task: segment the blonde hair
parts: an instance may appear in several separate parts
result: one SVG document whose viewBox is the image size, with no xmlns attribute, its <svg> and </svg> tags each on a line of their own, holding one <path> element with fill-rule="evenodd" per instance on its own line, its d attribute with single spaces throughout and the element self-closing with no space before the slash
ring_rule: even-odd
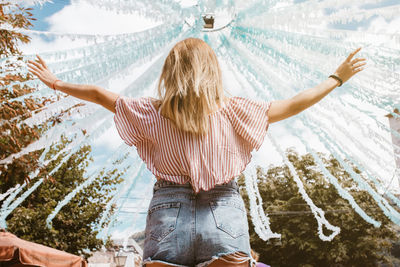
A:
<svg viewBox="0 0 400 267">
<path fill-rule="evenodd" d="M 160 109 L 160 114 L 169 119 L 181 130 L 197 134 L 204 134 L 208 132 L 209 124 L 209 114 L 220 106 L 224 100 L 221 70 L 216 55 L 210 46 L 202 40 L 197 38 L 187 38 L 177 43 L 171 50 L 165 60 L 158 86 L 158 96 L 161 102 Z"/>
<path fill-rule="evenodd" d="M 255 261 L 258 261 L 259 259 L 259 253 L 258 253 L 252 249 L 251 250 L 251 255 Z"/>
</svg>

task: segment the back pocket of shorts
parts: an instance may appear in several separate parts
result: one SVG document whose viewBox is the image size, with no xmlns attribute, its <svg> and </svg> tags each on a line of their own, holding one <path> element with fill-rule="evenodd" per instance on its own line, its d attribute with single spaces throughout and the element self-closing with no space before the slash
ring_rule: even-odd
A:
<svg viewBox="0 0 400 267">
<path fill-rule="evenodd" d="M 247 233 L 248 231 L 247 220 L 247 216 L 244 204 L 238 201 L 233 200 L 229 200 L 223 201 L 219 200 L 217 201 L 212 201 L 209 203 L 216 225 L 216 227 L 229 235 L 234 238 L 237 238 Z"/>
<path fill-rule="evenodd" d="M 181 203 L 179 202 L 171 202 L 165 203 L 157 204 L 149 208 L 148 214 L 149 218 L 148 232 L 150 239 L 154 240 L 159 242 L 172 232 L 175 230 L 178 216 L 180 211 Z"/>
</svg>

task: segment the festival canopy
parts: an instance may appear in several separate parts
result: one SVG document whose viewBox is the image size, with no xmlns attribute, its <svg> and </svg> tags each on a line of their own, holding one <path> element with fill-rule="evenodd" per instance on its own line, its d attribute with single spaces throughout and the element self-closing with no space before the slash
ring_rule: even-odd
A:
<svg viewBox="0 0 400 267">
<path fill-rule="evenodd" d="M 372 22 L 387 23 L 398 19 L 400 5 L 399 1 L 371 0 L 323 0 L 286 1 L 268 0 L 239 1 L 225 0 L 185 1 L 163 0 L 80 0 L 96 6 L 120 13 L 145 16 L 159 21 L 159 25 L 145 31 L 119 34 L 83 34 L 25 30 L 26 34 L 53 39 L 85 40 L 86 46 L 40 53 L 59 79 L 74 83 L 95 84 L 123 95 L 132 97 L 153 96 L 165 57 L 175 43 L 190 36 L 204 39 L 216 52 L 224 75 L 227 94 L 269 101 L 289 98 L 307 88 L 313 87 L 328 77 L 352 50 L 362 46 L 359 56 L 369 59 L 367 69 L 327 96 L 318 104 L 292 118 L 278 123 L 269 129 L 265 143 L 253 158 L 258 165 L 267 165 L 277 159 L 287 165 L 301 195 L 311 210 L 318 224 L 318 233 L 321 240 L 330 241 L 340 233 L 340 226 L 331 225 L 325 217 L 325 212 L 309 197 L 295 168 L 283 151 L 289 145 L 294 145 L 311 154 L 326 179 L 366 222 L 378 227 L 382 224 L 372 215 L 367 214 L 350 193 L 324 165 L 317 152 L 325 152 L 336 158 L 359 188 L 368 191 L 383 212 L 394 223 L 400 226 L 400 214 L 394 207 L 400 207 L 400 200 L 395 196 L 400 192 L 398 167 L 400 133 L 390 125 L 398 125 L 399 116 L 394 110 L 400 107 L 400 33 L 377 30 Z M 85 144 L 91 144 L 96 152 L 96 140 L 110 134 L 113 127 L 113 114 L 102 107 L 54 91 L 37 80 L 25 82 L 38 90 L 32 96 L 60 99 L 36 112 L 23 122 L 32 127 L 65 110 L 70 110 L 59 117 L 61 122 L 50 129 L 36 142 L 0 161 L 4 163 L 35 150 L 44 148 L 40 163 L 47 166 L 51 160 L 46 158 L 50 143 L 56 142 L 63 133 L 74 139 L 60 153 L 66 153 L 64 159 L 53 169 L 52 174 Z M 56 207 L 46 220 L 49 227 L 58 212 L 82 190 L 98 178 L 100 172 L 114 168 L 125 169 L 124 180 L 105 209 L 99 225 L 108 217 L 114 204 L 118 206 L 111 218 L 112 222 L 118 221 L 126 226 L 124 236 L 128 237 L 139 229 L 143 229 L 147 207 L 154 179 L 134 149 L 121 142 L 111 150 L 106 152 L 107 160 L 90 167 L 85 182 L 76 186 Z M 263 210 L 263 202 L 257 188 L 254 165 L 249 165 L 246 171 L 246 188 L 249 194 L 251 214 L 256 231 L 262 239 L 279 238 L 280 234 L 271 232 L 268 216 Z M 6 217 L 26 198 L 44 182 L 34 172 L 29 175 L 33 186 L 18 185 L 1 195 L 5 200 L 1 208 L 0 222 L 4 227 Z M 98 229 L 103 237 L 112 232 L 112 224 L 106 228 Z M 328 235 L 324 234 L 323 227 L 333 231 Z M 21 101 L 29 95 L 25 95 L 13 99 Z M 36 57 L 32 54 L 25 57 L 32 60 Z M 389 124 L 388 116 L 395 120 Z M 355 172 L 353 166 L 362 172 Z"/>
</svg>

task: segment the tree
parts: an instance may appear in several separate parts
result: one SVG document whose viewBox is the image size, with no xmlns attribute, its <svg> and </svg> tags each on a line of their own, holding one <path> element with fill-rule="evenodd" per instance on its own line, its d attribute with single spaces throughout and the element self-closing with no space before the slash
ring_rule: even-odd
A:
<svg viewBox="0 0 400 267">
<path fill-rule="evenodd" d="M 23 64 L 23 57 L 18 49 L 17 44 L 18 40 L 25 43 L 29 43 L 30 39 L 27 35 L 19 33 L 14 30 L 0 29 L 0 58 L 5 58 L 0 69 L 0 100 L 2 104 L 0 108 L 0 159 L 3 160 L 12 154 L 20 151 L 31 143 L 39 139 L 40 135 L 47 129 L 46 124 L 30 127 L 24 123 L 24 120 L 32 116 L 32 112 L 43 107 L 46 102 L 42 99 L 36 99 L 29 97 L 22 101 L 8 101 L 16 98 L 33 93 L 35 90 L 24 83 L 32 79 L 32 74 L 23 74 L 19 70 Z M 9 164 L 0 164 L 0 186 L 2 193 L 14 186 L 27 180 L 28 174 L 33 171 L 41 168 L 38 164 L 38 158 L 40 155 L 40 151 L 27 154 L 15 159 Z M 10 27 L 28 29 L 31 25 L 30 20 L 34 20 L 30 12 L 31 8 L 23 8 L 18 5 L 9 3 L 0 3 L 0 26 L 6 25 Z"/>
<path fill-rule="evenodd" d="M 28 86 L 26 82 L 34 78 L 27 70 L 24 57 L 18 49 L 18 42 L 29 43 L 31 38 L 14 30 L 20 28 L 27 29 L 33 25 L 29 22 L 34 19 L 29 11 L 32 8 L 23 8 L 16 4 L 10 3 L 0 3 L 0 25 L 9 29 L 0 29 L 0 59 L 4 59 L 0 68 L 0 100 L 2 104 L 0 108 L 0 160 L 11 159 L 0 163 L 0 192 L 7 195 L 3 200 L 2 204 L 10 198 L 9 189 L 15 188 L 19 184 L 28 183 L 25 190 L 32 186 L 28 175 L 39 169 L 39 173 L 32 179 L 32 183 L 42 178 L 47 179 L 40 186 L 7 217 L 8 231 L 12 232 L 22 238 L 76 254 L 82 254 L 88 257 L 88 252 L 97 249 L 102 245 L 102 241 L 96 238 L 97 232 L 93 230 L 93 226 L 99 223 L 99 218 L 117 185 L 121 182 L 121 173 L 115 169 L 108 171 L 105 175 L 103 170 L 93 183 L 79 193 L 65 206 L 61 210 L 54 219 L 52 229 L 47 228 L 45 220 L 57 204 L 61 200 L 76 187 L 84 181 L 84 172 L 90 160 L 88 157 L 91 150 L 91 146 L 83 146 L 66 161 L 52 176 L 48 175 L 66 154 L 54 156 L 72 141 L 61 135 L 60 141 L 48 144 L 51 148 L 44 157 L 49 162 L 46 167 L 39 162 L 39 158 L 45 150 L 44 148 L 17 156 L 13 156 L 41 138 L 50 129 L 63 121 L 63 116 L 68 114 L 75 108 L 84 104 L 77 104 L 39 123 L 31 125 L 26 124 L 25 120 L 31 117 L 33 113 L 38 113 L 48 105 L 58 100 L 53 98 L 34 97 L 34 93 L 38 89 Z M 101 226 L 105 226 L 109 223 L 110 215 Z M 86 134 L 83 128 L 81 133 Z"/>
<path fill-rule="evenodd" d="M 21 33 L 16 32 L 13 28 L 20 29 L 29 29 L 32 25 L 31 21 L 36 19 L 32 17 L 34 15 L 28 11 L 33 9 L 31 8 L 24 8 L 17 4 L 13 4 L 9 2 L 0 3 L 0 26 L 6 26 L 11 29 L 0 29 L 0 57 L 8 56 L 10 55 L 21 54 L 17 47 L 18 41 L 25 43 L 30 43 L 30 37 Z"/>
<path fill-rule="evenodd" d="M 93 183 L 79 193 L 65 206 L 61 210 L 53 220 L 51 229 L 46 226 L 46 218 L 54 209 L 57 204 L 64 199 L 64 197 L 85 180 L 84 173 L 87 166 L 92 159 L 88 158 L 91 150 L 89 146 L 84 146 L 63 164 L 61 168 L 53 175 L 55 182 L 48 182 L 41 186 L 33 192 L 27 200 L 10 215 L 7 222 L 9 231 L 24 239 L 32 241 L 75 254 L 87 256 L 91 255 L 88 251 L 98 250 L 103 245 L 102 241 L 95 236 L 99 233 L 92 228 L 99 223 L 105 206 L 112 198 L 112 193 L 120 182 L 122 173 L 114 169 L 105 174 L 103 169 Z M 51 169 L 59 163 L 65 155 L 60 155 L 57 159 L 51 162 L 49 169 Z M 53 157 L 62 147 L 53 148 L 45 157 Z M 107 226 L 109 222 L 108 218 L 100 228 Z M 66 140 L 64 145 L 69 144 Z M 115 209 L 113 207 L 110 214 Z"/>
<path fill-rule="evenodd" d="M 267 242 L 260 239 L 250 226 L 251 245 L 254 250 L 260 253 L 260 261 L 274 266 L 375 266 L 379 263 L 390 263 L 396 260 L 391 255 L 392 242 L 399 239 L 397 232 L 393 229 L 393 225 L 380 209 L 368 192 L 359 189 L 349 175 L 335 158 L 325 156 L 319 153 L 324 162 L 325 166 L 339 181 L 343 187 L 350 191 L 355 200 L 369 215 L 382 223 L 381 228 L 376 228 L 362 219 L 354 210 L 347 201 L 341 198 L 332 184 L 327 182 L 310 154 L 300 156 L 292 148 L 285 152 L 301 178 L 307 193 L 317 206 L 324 210 L 327 220 L 333 225 L 340 226 L 341 232 L 330 242 L 320 240 L 317 233 L 317 223 L 310 209 L 300 195 L 287 165 L 279 166 L 269 166 L 268 171 L 264 172 L 260 166 L 257 171 L 258 186 L 264 202 L 265 213 L 269 215 L 272 231 L 282 234 L 280 243 L 275 240 Z M 244 197 L 247 209 L 250 209 L 246 193 L 243 189 L 245 176 L 241 175 L 239 182 Z M 250 215 L 248 225 L 252 225 Z M 324 229 L 325 234 L 329 234 L 329 230 Z M 354 168 L 355 171 L 362 175 L 358 169 Z"/>
</svg>

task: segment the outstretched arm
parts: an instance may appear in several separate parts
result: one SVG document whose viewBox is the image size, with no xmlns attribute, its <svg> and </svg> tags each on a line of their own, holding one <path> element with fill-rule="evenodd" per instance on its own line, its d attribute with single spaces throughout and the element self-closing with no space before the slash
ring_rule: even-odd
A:
<svg viewBox="0 0 400 267">
<path fill-rule="evenodd" d="M 61 81 L 54 82 L 59 79 L 49 70 L 46 64 L 42 58 L 37 55 L 38 59 L 34 62 L 35 61 L 28 60 L 29 71 L 35 75 L 44 83 L 51 88 L 54 84 L 54 88 L 67 94 L 81 99 L 99 104 L 106 108 L 115 114 L 115 102 L 118 96 L 118 94 L 108 91 L 98 86 L 94 85 L 78 84 L 74 84 Z"/>
<path fill-rule="evenodd" d="M 340 82 L 333 78 L 327 78 L 326 80 L 314 87 L 303 91 L 300 93 L 289 99 L 273 101 L 268 112 L 269 122 L 272 123 L 285 119 L 297 114 L 318 102 L 335 88 L 340 85 Z M 357 73 L 364 69 L 362 66 L 366 64 L 366 62 L 360 63 L 361 61 L 365 61 L 365 58 L 360 58 L 352 59 L 356 53 L 362 48 L 358 48 L 349 55 L 346 59 L 337 69 L 334 75 L 338 76 L 344 83 Z"/>
</svg>

